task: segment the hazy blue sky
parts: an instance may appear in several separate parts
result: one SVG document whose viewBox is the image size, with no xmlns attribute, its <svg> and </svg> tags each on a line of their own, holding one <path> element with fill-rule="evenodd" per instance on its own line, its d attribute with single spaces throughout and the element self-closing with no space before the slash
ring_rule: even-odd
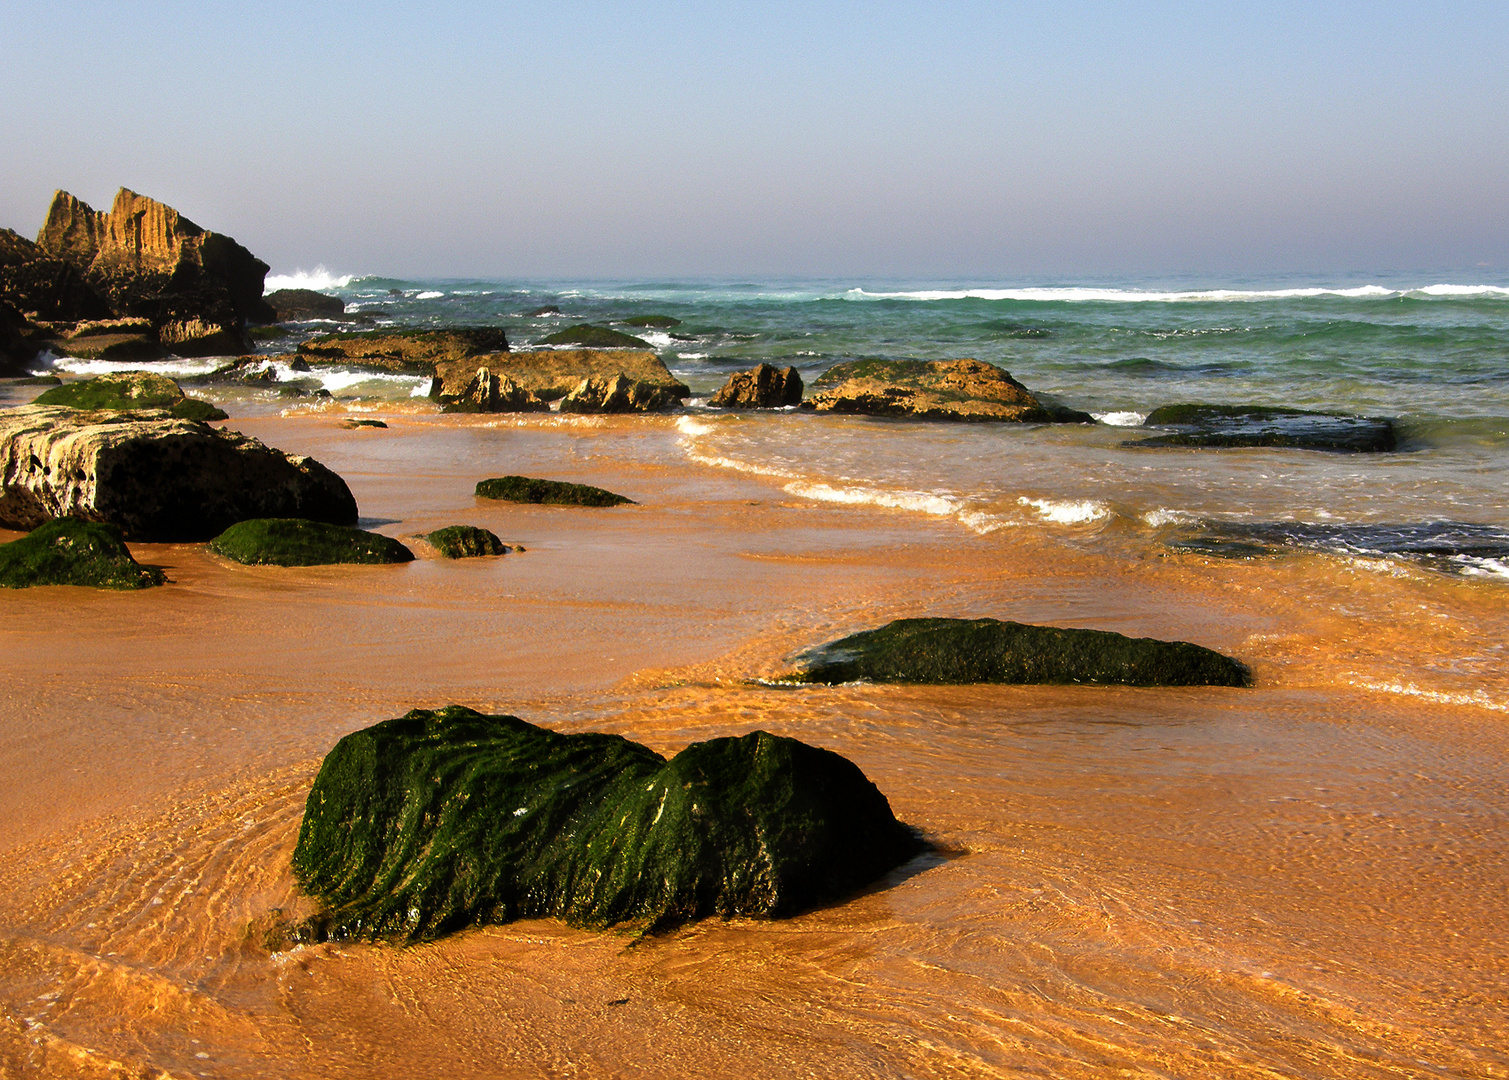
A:
<svg viewBox="0 0 1509 1080">
<path fill-rule="evenodd" d="M 2 0 L 5 63 L 0 66 L 0 224 L 34 235 L 58 186 L 102 207 L 122 184 L 171 203 L 202 225 L 232 234 L 282 272 L 319 263 L 343 272 L 427 275 L 679 276 L 809 274 L 996 278 L 1136 272 L 1229 276 L 1251 272 L 1478 268 L 1483 280 L 1509 278 L 1509 3 L 1204 4 L 584 3 L 48 3 Z"/>
</svg>

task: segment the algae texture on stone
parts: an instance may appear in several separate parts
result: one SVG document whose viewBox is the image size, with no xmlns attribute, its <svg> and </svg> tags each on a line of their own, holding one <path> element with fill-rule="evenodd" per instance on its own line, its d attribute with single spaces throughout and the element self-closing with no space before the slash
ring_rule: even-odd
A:
<svg viewBox="0 0 1509 1080">
<path fill-rule="evenodd" d="M 128 411 L 163 409 L 176 418 L 202 422 L 227 419 L 229 415 L 209 402 L 186 397 L 176 382 L 163 376 L 144 372 L 120 372 L 96 377 L 53 387 L 38 396 L 32 404 L 61 406 L 88 411 Z"/>
<path fill-rule="evenodd" d="M 786 681 L 834 684 L 864 679 L 879 682 L 935 684 L 1001 683 L 1006 684 L 1120 684 L 1138 686 L 1251 686 L 1251 673 L 1243 663 L 1192 643 L 1130 637 L 1107 631 L 1045 627 L 991 619 L 916 618 L 897 620 L 875 630 L 859 632 L 817 648 L 797 658 L 800 666 Z"/>
<path fill-rule="evenodd" d="M 478 527 L 466 525 L 454 525 L 431 532 L 425 536 L 426 541 L 441 555 L 449 559 L 502 555 L 511 550 L 491 531 Z"/>
<path fill-rule="evenodd" d="M 925 847 L 913 831 L 895 820 L 887 801 L 856 765 L 836 753 L 764 732 L 692 744 L 668 761 L 644 746 L 612 734 L 560 734 L 510 716 L 488 716 L 453 705 L 437 711 L 418 710 L 346 736 L 327 755 L 309 795 L 292 863 L 299 884 L 326 906 L 295 934 L 305 939 L 356 938 L 421 941 L 471 925 L 550 916 L 584 928 L 628 924 L 651 931 L 709 915 L 785 916 L 848 895 L 911 858 Z"/>
<path fill-rule="evenodd" d="M 604 507 L 635 503 L 631 499 L 593 486 L 513 475 L 487 479 L 476 484 L 475 495 L 479 497 L 520 503 Z"/>
<path fill-rule="evenodd" d="M 376 533 L 304 519 L 290 518 L 261 518 L 243 521 L 231 526 L 208 544 L 210 550 L 234 561 L 248 565 L 304 566 L 340 564 L 391 564 L 413 561 L 413 553 L 400 542 Z"/>
<path fill-rule="evenodd" d="M 44 523 L 22 538 L 0 546 L 0 587 L 19 588 L 46 585 L 71 585 L 130 590 L 162 585 L 166 579 L 161 569 L 138 564 L 124 542 L 121 530 L 115 525 L 72 518 L 60 518 Z"/>
<path fill-rule="evenodd" d="M 539 339 L 543 345 L 577 345 L 592 348 L 631 348 L 648 349 L 653 347 L 643 339 L 606 327 L 583 323 L 551 334 Z"/>
</svg>

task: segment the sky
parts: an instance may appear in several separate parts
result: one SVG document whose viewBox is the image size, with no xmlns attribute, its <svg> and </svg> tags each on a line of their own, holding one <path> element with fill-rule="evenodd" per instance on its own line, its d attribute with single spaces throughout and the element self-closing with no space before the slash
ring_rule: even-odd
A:
<svg viewBox="0 0 1509 1080">
<path fill-rule="evenodd" d="M 642 278 L 796 276 L 1008 281 L 1154 274 L 1225 282 L 1251 275 L 1452 271 L 1503 284 L 1509 271 L 1509 3 L 724 3 L 223 3 L 68 3 L 0 0 L 7 58 L 0 71 L 0 225 L 34 236 L 58 187 L 104 209 L 122 184 L 168 203 L 202 226 L 234 236 L 281 273 L 322 265 L 340 273 L 416 277 Z"/>
</svg>

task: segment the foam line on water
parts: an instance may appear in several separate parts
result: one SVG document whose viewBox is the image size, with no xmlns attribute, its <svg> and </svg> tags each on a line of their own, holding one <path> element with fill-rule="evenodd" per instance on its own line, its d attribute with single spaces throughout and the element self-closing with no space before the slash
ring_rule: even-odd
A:
<svg viewBox="0 0 1509 1080">
<path fill-rule="evenodd" d="M 1491 285 L 1438 284 L 1414 289 L 1402 289 L 1371 285 L 1344 288 L 1316 287 L 1258 290 L 1220 289 L 1169 291 L 1084 287 L 979 288 L 915 290 L 888 292 L 853 288 L 843 295 L 848 299 L 863 300 L 881 299 L 927 301 L 974 299 L 1052 302 L 1186 303 L 1283 300 L 1317 298 L 1365 299 L 1389 299 L 1412 295 L 1443 297 L 1509 297 L 1509 288 Z"/>
<path fill-rule="evenodd" d="M 1044 520 L 1060 524 L 1084 524 L 1096 522 L 1110 517 L 1112 512 L 1108 505 L 1097 500 L 1065 500 L 1035 499 L 1024 496 L 1018 499 L 1018 505 L 1032 507 Z"/>
<path fill-rule="evenodd" d="M 1133 411 L 1114 411 L 1102 413 L 1091 413 L 1094 419 L 1109 426 L 1128 427 L 1140 426 L 1145 420 L 1147 414 Z"/>
<path fill-rule="evenodd" d="M 1399 681 L 1389 682 L 1367 679 L 1356 679 L 1351 684 L 1362 689 L 1405 696 L 1411 696 L 1438 703 L 1471 706 L 1499 712 L 1509 712 L 1509 703 L 1492 698 L 1486 691 L 1478 690 L 1470 692 L 1438 691 Z"/>
</svg>

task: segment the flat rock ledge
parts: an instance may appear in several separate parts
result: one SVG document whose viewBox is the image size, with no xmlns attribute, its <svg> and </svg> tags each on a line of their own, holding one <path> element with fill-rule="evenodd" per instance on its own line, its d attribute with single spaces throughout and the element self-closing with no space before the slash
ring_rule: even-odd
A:
<svg viewBox="0 0 1509 1080">
<path fill-rule="evenodd" d="M 69 585 L 126 590 L 133 590 L 163 585 L 166 579 L 161 568 L 141 566 L 130 553 L 118 528 L 109 524 L 64 518 L 44 523 L 23 538 L 0 546 L 0 588 L 19 588 L 49 585 Z"/>
<path fill-rule="evenodd" d="M 594 486 L 513 475 L 487 479 L 476 484 L 475 497 L 519 503 L 597 507 L 607 507 L 634 504 L 634 500 Z"/>
<path fill-rule="evenodd" d="M 296 940 L 365 939 L 422 942 L 473 925 L 546 917 L 586 928 L 626 924 L 653 931 L 711 915 L 783 917 L 843 898 L 911 859 L 926 845 L 895 818 L 886 799 L 856 765 L 836 753 L 761 731 L 692 744 L 669 760 L 642 745 L 608 733 L 560 734 L 511 716 L 489 716 L 453 705 L 437 711 L 418 710 L 346 736 L 327 755 L 309 795 L 291 866 L 301 887 L 325 907 L 293 932 Z"/>
<path fill-rule="evenodd" d="M 1224 448 L 1269 447 L 1359 453 L 1385 453 L 1397 449 L 1397 436 L 1392 420 L 1280 407 L 1185 404 L 1157 408 L 1144 419 L 1143 427 L 1172 429 L 1165 433 L 1122 444 L 1131 447 L 1156 448 Z"/>
<path fill-rule="evenodd" d="M 59 406 L 31 405 L 0 412 L 0 526 L 30 530 L 50 519 L 69 517 L 114 523 L 132 540 L 172 542 L 208 540 L 238 521 L 259 517 L 301 517 L 342 525 L 356 524 L 358 506 L 342 478 L 312 458 L 288 454 L 241 434 L 191 420 L 173 418 L 163 411 L 93 412 Z"/>
<path fill-rule="evenodd" d="M 813 393 L 802 405 L 819 412 L 951 421 L 1062 422 L 1094 422 L 1089 414 L 1042 402 L 1002 368 L 972 358 L 943 361 L 903 360 L 868 360 L 848 361 L 833 365 L 813 383 Z"/>
<path fill-rule="evenodd" d="M 798 668 L 781 681 L 835 684 L 861 680 L 890 683 L 949 684 L 1120 684 L 1136 686 L 1251 686 L 1251 673 L 1243 663 L 1196 644 L 1124 636 L 1114 632 L 1037 626 L 993 619 L 916 618 L 899 620 L 828 643 L 797 657 Z"/>
</svg>

